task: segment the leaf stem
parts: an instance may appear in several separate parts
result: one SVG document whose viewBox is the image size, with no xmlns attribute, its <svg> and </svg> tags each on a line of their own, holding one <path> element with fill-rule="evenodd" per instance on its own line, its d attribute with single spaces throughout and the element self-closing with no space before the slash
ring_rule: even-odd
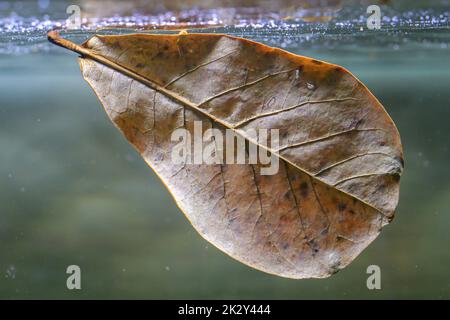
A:
<svg viewBox="0 0 450 320">
<path fill-rule="evenodd" d="M 89 55 L 89 54 L 88 50 L 70 41 L 60 37 L 59 31 L 55 30 L 52 30 L 47 33 L 47 37 L 50 42 L 54 44 L 69 50 L 73 51 L 82 55 Z"/>
</svg>

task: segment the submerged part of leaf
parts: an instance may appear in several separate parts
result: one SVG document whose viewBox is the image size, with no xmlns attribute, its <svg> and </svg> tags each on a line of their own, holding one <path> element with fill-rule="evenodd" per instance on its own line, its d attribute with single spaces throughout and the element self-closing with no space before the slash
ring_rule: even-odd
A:
<svg viewBox="0 0 450 320">
<path fill-rule="evenodd" d="M 259 270 L 289 278 L 316 278 L 327 277 L 347 265 L 379 234 L 381 227 L 391 220 L 398 201 L 399 179 L 403 166 L 401 143 L 395 125 L 375 97 L 353 76 L 341 67 L 290 53 L 243 39 L 222 35 L 201 34 L 169 35 L 135 35 L 121 36 L 94 36 L 80 47 L 73 44 L 73 49 L 84 56 L 79 60 L 84 77 L 93 88 L 110 118 L 159 176 L 194 227 L 204 238 L 234 258 Z M 171 142 L 171 133 L 178 128 L 186 128 L 193 136 L 194 121 L 202 121 L 204 130 L 213 127 L 220 130 L 231 129 L 254 144 L 258 144 L 249 133 L 253 129 L 280 129 L 280 149 L 270 151 L 280 159 L 280 169 L 276 175 L 260 175 L 260 165 L 196 165 L 192 164 L 174 165 L 171 159 L 172 148 L 179 142 Z"/>
</svg>

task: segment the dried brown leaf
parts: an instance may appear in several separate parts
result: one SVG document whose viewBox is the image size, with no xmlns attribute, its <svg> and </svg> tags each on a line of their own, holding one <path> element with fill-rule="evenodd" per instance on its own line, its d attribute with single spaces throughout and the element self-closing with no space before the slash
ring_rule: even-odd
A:
<svg viewBox="0 0 450 320">
<path fill-rule="evenodd" d="M 383 107 L 362 83 L 342 67 L 293 54 L 255 42 L 225 35 L 206 34 L 95 36 L 79 46 L 58 37 L 57 33 L 51 32 L 48 37 L 51 41 L 81 54 L 80 65 L 84 77 L 94 90 L 110 118 L 158 175 L 193 226 L 204 238 L 232 257 L 259 270 L 289 278 L 319 278 L 326 277 L 345 267 L 379 234 L 381 227 L 392 220 L 398 200 L 400 175 L 403 169 L 402 150 L 398 131 Z M 193 133 L 193 121 L 202 121 L 203 128 L 232 129 L 251 144 L 259 144 L 249 135 L 250 129 L 280 129 L 280 146 L 278 150 L 268 149 L 281 160 L 279 170 L 276 175 L 260 175 L 260 164 L 174 165 L 170 154 L 176 142 L 171 141 L 171 133 L 178 128 L 185 128 Z"/>
</svg>

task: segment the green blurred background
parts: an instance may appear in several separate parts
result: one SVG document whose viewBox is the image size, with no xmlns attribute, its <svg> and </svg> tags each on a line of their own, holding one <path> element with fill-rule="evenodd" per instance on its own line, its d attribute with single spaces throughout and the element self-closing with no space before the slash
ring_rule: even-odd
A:
<svg viewBox="0 0 450 320">
<path fill-rule="evenodd" d="M 320 32 L 304 32 L 300 30 L 253 28 L 216 30 L 244 36 L 298 53 L 342 65 L 359 77 L 381 101 L 399 128 L 405 152 L 405 170 L 401 182 L 401 196 L 396 218 L 366 250 L 349 266 L 330 278 L 319 280 L 288 280 L 256 271 L 230 258 L 209 244 L 196 233 L 156 176 L 108 119 L 95 95 L 81 77 L 75 55 L 58 48 L 48 47 L 42 34 L 32 44 L 43 48 L 22 53 L 31 44 L 21 43 L 21 50 L 0 53 L 0 298 L 12 299 L 21 298 L 278 298 L 296 299 L 311 298 L 424 298 L 435 299 L 450 298 L 450 172 L 449 168 L 450 108 L 450 33 L 448 24 L 437 28 L 392 28 L 388 31 L 360 31 L 357 24 L 341 31 L 323 24 L 315 26 Z M 66 287 L 66 268 L 74 263 L 82 269 L 82 290 L 69 291 Z M 366 268 L 371 264 L 379 265 L 382 273 L 382 290 L 368 291 Z M 448 17 L 448 7 L 441 6 L 430 15 Z M 365 8 L 357 7 L 356 15 L 365 15 Z M 11 40 L 3 33 L 3 45 Z"/>
</svg>

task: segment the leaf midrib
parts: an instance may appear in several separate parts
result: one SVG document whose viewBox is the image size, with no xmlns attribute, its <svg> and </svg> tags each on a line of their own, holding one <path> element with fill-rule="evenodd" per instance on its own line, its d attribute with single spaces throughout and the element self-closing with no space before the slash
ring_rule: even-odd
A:
<svg viewBox="0 0 450 320">
<path fill-rule="evenodd" d="M 237 134 L 251 143 L 269 152 L 307 175 L 312 179 L 319 181 L 332 188 L 349 196 L 372 208 L 382 215 L 388 217 L 384 212 L 356 196 L 338 188 L 321 179 L 305 169 L 300 167 L 296 164 L 289 160 L 270 148 L 256 142 L 252 139 L 244 135 L 240 129 L 235 129 L 233 125 L 227 122 L 215 117 L 209 113 L 198 107 L 198 106 L 206 102 L 204 101 L 199 104 L 196 104 L 173 91 L 166 88 L 155 81 L 143 76 L 128 68 L 101 55 L 84 46 L 96 35 L 89 39 L 81 46 L 67 40 L 63 39 L 66 42 L 71 45 L 58 44 L 72 51 L 79 53 L 84 58 L 89 58 L 113 69 L 149 87 L 154 90 L 164 94 L 169 98 L 200 113 L 213 121 L 218 123 Z M 277 73 L 270 75 L 276 75 Z"/>
</svg>

